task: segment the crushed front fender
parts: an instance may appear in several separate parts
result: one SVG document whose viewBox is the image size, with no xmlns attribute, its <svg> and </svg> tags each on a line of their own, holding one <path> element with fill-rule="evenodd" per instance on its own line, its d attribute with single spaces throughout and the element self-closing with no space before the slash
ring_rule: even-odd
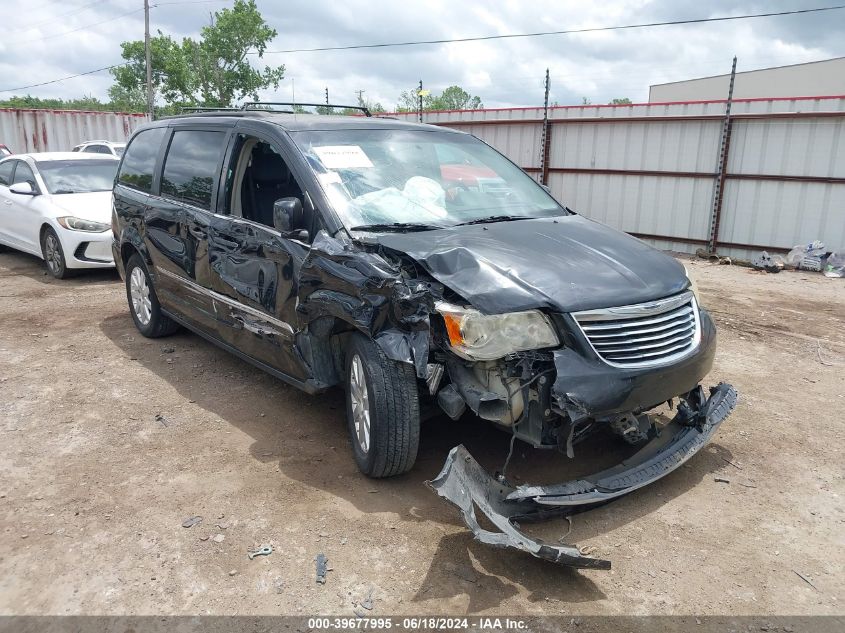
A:
<svg viewBox="0 0 845 633">
<path fill-rule="evenodd" d="M 480 542 L 499 547 L 512 547 L 529 553 L 536 557 L 572 567 L 600 569 L 610 569 L 610 561 L 583 556 L 575 545 L 551 545 L 530 537 L 519 530 L 516 521 L 521 520 L 531 521 L 570 514 L 585 506 L 602 503 L 624 495 L 656 481 L 681 466 L 705 445 L 736 404 L 738 392 L 730 385 L 721 383 L 711 389 L 710 397 L 701 404 L 697 426 L 685 424 L 680 414 L 631 458 L 608 470 L 572 481 L 546 486 L 525 485 L 513 488 L 496 480 L 482 468 L 462 445 L 452 448 L 439 475 L 427 484 L 440 496 L 445 498 L 458 507 L 466 524 Z M 479 509 L 499 531 L 495 532 L 482 528 L 474 509 Z"/>
</svg>

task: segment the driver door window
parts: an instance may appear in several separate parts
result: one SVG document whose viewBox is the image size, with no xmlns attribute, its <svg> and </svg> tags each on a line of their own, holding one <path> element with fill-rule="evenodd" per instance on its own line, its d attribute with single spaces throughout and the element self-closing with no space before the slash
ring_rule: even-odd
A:
<svg viewBox="0 0 845 633">
<path fill-rule="evenodd" d="M 239 134 L 236 147 L 227 174 L 225 201 L 225 213 L 274 228 L 273 205 L 279 199 L 293 197 L 297 198 L 304 204 L 304 192 L 281 155 L 272 145 L 255 137 Z M 299 218 L 295 223 L 294 229 L 308 229 L 306 218 Z"/>
<path fill-rule="evenodd" d="M 17 167 L 16 167 L 12 184 L 27 182 L 31 185 L 33 191 L 38 191 L 38 188 L 33 171 L 28 164 L 22 161 L 18 161 Z"/>
</svg>

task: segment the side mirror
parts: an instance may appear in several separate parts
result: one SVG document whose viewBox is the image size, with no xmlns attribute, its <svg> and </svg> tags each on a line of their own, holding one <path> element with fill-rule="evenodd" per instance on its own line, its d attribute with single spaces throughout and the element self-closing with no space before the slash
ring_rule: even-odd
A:
<svg viewBox="0 0 845 633">
<path fill-rule="evenodd" d="M 38 194 L 33 188 L 29 182 L 20 182 L 12 184 L 9 188 L 9 192 L 17 194 L 34 196 Z"/>
<path fill-rule="evenodd" d="M 303 216 L 301 199 L 294 197 L 287 197 L 275 201 L 273 207 L 273 222 L 276 229 L 284 234 L 287 234 L 294 230 L 296 226 L 301 224 L 302 214 Z"/>
</svg>

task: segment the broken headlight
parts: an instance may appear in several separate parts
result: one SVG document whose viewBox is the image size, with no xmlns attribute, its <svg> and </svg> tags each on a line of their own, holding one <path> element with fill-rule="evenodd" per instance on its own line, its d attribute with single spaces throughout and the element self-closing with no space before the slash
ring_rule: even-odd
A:
<svg viewBox="0 0 845 633">
<path fill-rule="evenodd" d="M 494 315 L 485 315 L 475 309 L 441 302 L 435 307 L 443 317 L 451 348 L 461 357 L 471 360 L 495 360 L 514 352 L 559 346 L 559 339 L 549 320 L 542 312 L 535 310 Z"/>
<path fill-rule="evenodd" d="M 56 221 L 63 227 L 70 230 L 88 232 L 93 232 L 97 233 L 109 230 L 110 226 L 109 224 L 101 223 L 70 216 L 56 218 Z"/>
</svg>

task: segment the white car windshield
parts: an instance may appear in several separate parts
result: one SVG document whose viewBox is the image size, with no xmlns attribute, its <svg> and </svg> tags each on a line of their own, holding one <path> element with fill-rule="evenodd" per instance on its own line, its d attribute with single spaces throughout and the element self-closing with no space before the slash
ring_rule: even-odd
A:
<svg viewBox="0 0 845 633">
<path fill-rule="evenodd" d="M 348 228 L 376 228 L 388 225 L 416 225 L 420 228 L 438 228 L 493 218 L 514 219 L 559 216 L 568 213 L 537 182 L 493 149 L 471 136 L 447 132 L 385 129 L 339 129 L 335 130 L 290 132 L 293 138 L 316 174 L 337 213 Z"/>
<path fill-rule="evenodd" d="M 66 194 L 107 191 L 112 189 L 119 161 L 112 159 L 102 160 L 58 160 L 38 162 L 38 169 L 47 187 L 49 193 L 56 194 Z"/>
</svg>

